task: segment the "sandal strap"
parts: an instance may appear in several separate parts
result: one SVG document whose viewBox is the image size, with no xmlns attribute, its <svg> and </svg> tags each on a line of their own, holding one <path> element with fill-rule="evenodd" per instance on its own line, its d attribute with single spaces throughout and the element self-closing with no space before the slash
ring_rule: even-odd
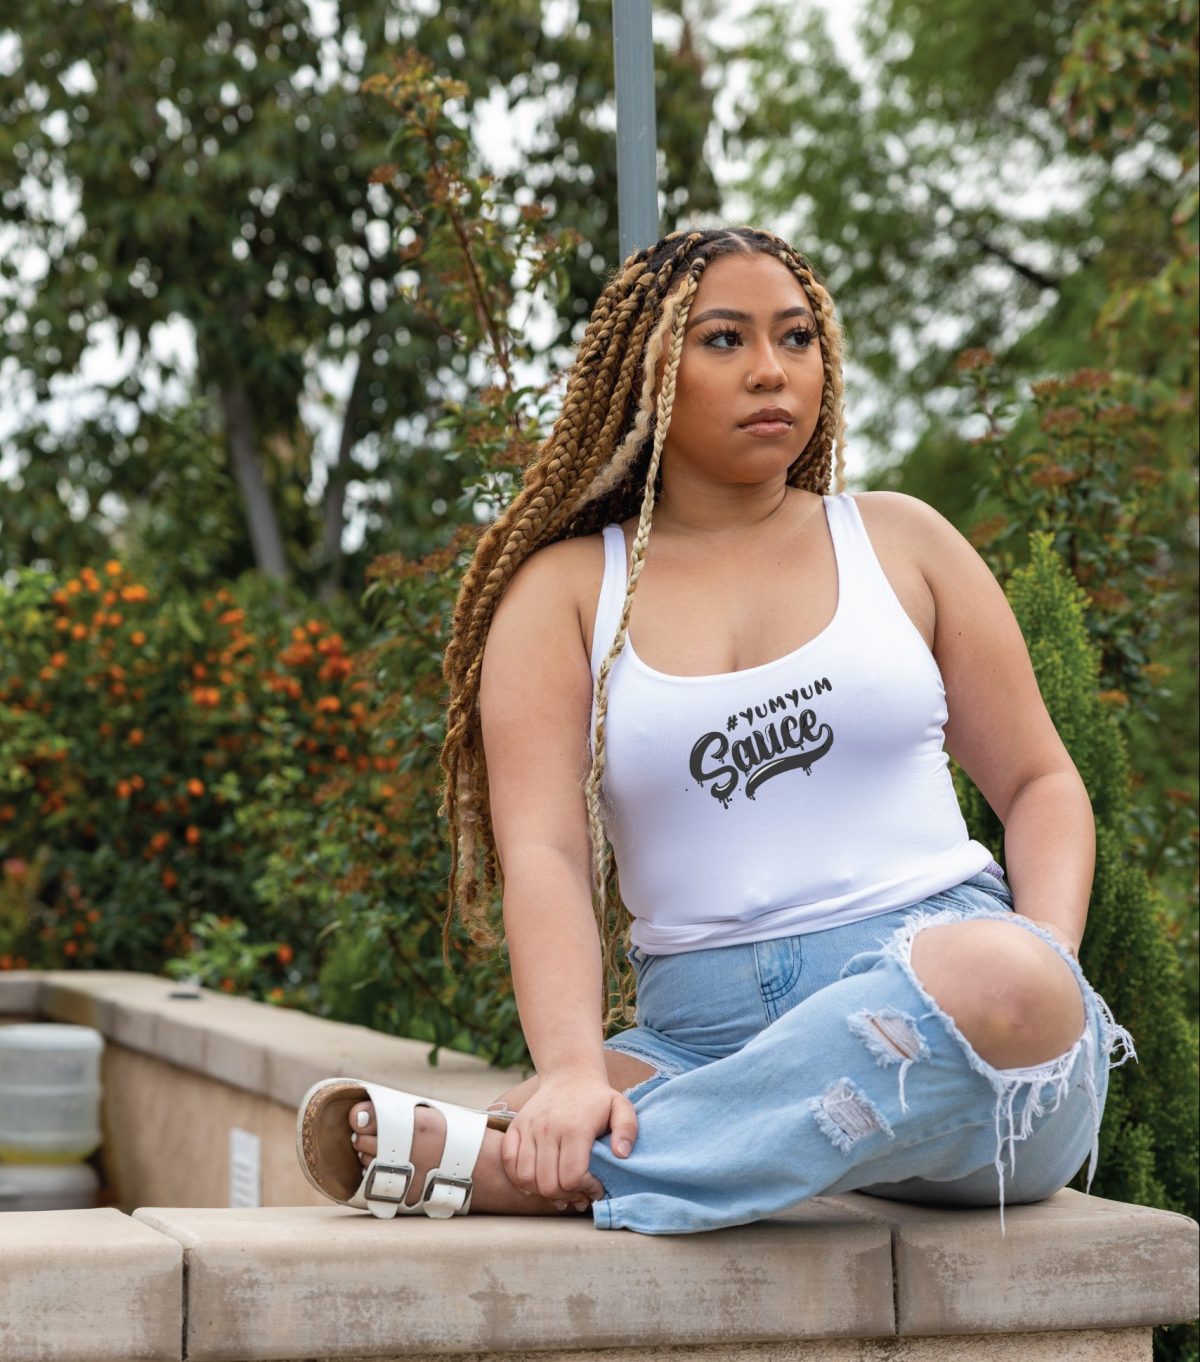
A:
<svg viewBox="0 0 1200 1362">
<path fill-rule="evenodd" d="M 375 1158 L 368 1167 L 356 1196 L 350 1203 L 363 1205 L 379 1218 L 391 1218 L 401 1210 L 415 1172 L 411 1159 L 416 1099 L 410 1094 L 371 1083 L 363 1083 L 375 1112 L 377 1151 Z"/>
<path fill-rule="evenodd" d="M 420 1206 L 430 1218 L 450 1218 L 457 1214 L 466 1214 L 469 1207 L 473 1184 L 472 1176 L 483 1142 L 487 1126 L 487 1114 L 428 1098 L 424 1104 L 443 1112 L 446 1123 L 445 1145 L 438 1165 L 427 1174 Z"/>
<path fill-rule="evenodd" d="M 360 1188 L 347 1204 L 367 1209 L 378 1218 L 391 1218 L 397 1215 L 423 1213 L 431 1218 L 441 1219 L 468 1213 L 472 1190 L 474 1169 L 487 1127 L 486 1113 L 369 1083 L 363 1084 L 374 1107 L 376 1120 L 377 1154 L 365 1172 Z M 411 1157 L 417 1105 L 433 1107 L 442 1112 L 446 1122 L 446 1140 L 439 1164 L 426 1175 L 422 1196 L 415 1205 L 404 1204 L 415 1172 Z"/>
</svg>

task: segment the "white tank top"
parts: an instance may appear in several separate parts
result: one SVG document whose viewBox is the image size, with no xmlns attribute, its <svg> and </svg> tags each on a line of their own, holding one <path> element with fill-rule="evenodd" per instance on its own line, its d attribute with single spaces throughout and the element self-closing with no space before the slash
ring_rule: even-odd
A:
<svg viewBox="0 0 1200 1362">
<path fill-rule="evenodd" d="M 988 848 L 970 838 L 959 808 L 944 749 L 945 690 L 937 662 L 886 580 L 853 499 L 846 493 L 823 498 L 837 565 L 838 601 L 832 622 L 811 641 L 776 661 L 728 674 L 671 676 L 644 664 L 628 638 L 609 675 L 604 796 L 623 899 L 634 917 L 631 942 L 648 953 L 667 954 L 823 930 L 915 903 L 979 873 L 992 859 Z M 626 548 L 619 525 L 604 529 L 605 567 L 592 642 L 593 681 L 618 629 L 627 581 Z"/>
</svg>

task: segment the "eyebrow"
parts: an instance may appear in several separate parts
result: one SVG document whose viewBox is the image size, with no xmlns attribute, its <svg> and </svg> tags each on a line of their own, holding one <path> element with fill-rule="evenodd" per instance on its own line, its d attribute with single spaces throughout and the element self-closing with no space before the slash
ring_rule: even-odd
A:
<svg viewBox="0 0 1200 1362">
<path fill-rule="evenodd" d="M 688 320 L 685 330 L 690 330 L 692 326 L 711 319 L 726 319 L 751 324 L 755 320 L 751 315 L 738 310 L 722 308 L 712 308 Z M 778 322 L 791 317 L 805 317 L 815 323 L 815 318 L 808 308 L 801 305 L 775 312 L 772 321 Z"/>
</svg>

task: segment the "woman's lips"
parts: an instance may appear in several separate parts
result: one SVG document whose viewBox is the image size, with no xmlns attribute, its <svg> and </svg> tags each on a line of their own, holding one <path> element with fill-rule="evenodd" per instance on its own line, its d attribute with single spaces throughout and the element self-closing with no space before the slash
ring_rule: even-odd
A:
<svg viewBox="0 0 1200 1362">
<path fill-rule="evenodd" d="M 768 405 L 754 411 L 739 425 L 740 429 L 760 438 L 777 438 L 790 432 L 793 423 L 792 412 L 780 405 Z"/>
<path fill-rule="evenodd" d="M 772 438 L 785 435 L 791 431 L 792 424 L 789 420 L 773 419 L 752 422 L 738 427 L 745 432 L 761 438 Z"/>
</svg>

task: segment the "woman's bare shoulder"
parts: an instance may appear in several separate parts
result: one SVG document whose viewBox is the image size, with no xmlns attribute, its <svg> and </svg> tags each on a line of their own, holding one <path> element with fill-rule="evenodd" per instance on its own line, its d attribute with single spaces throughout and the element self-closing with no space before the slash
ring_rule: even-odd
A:
<svg viewBox="0 0 1200 1362">
<path fill-rule="evenodd" d="M 604 548 L 602 536 L 597 534 L 557 541 L 535 551 L 519 567 L 506 588 L 496 615 L 495 624 L 503 628 L 510 622 L 536 617 L 544 621 L 561 620 L 570 615 L 582 619 L 581 612 L 594 610 L 594 601 L 599 591 L 604 569 Z"/>
</svg>

